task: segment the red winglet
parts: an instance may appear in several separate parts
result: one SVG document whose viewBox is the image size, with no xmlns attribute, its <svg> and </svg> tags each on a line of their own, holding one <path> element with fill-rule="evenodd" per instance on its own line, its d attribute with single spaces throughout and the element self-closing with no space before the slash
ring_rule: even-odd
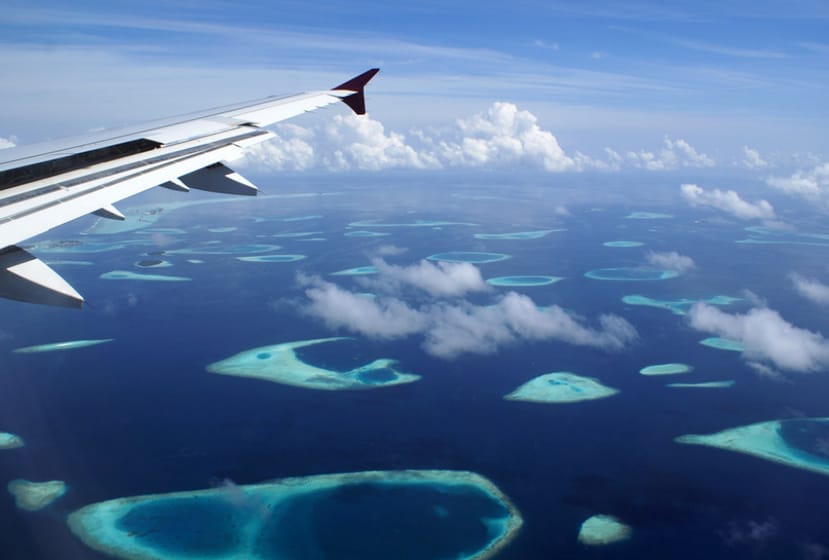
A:
<svg viewBox="0 0 829 560">
<path fill-rule="evenodd" d="M 367 83 L 379 72 L 379 68 L 373 68 L 332 89 L 339 90 L 347 90 L 356 91 L 353 95 L 340 99 L 346 104 L 358 115 L 362 115 L 366 113 L 365 105 L 364 88 Z"/>
</svg>

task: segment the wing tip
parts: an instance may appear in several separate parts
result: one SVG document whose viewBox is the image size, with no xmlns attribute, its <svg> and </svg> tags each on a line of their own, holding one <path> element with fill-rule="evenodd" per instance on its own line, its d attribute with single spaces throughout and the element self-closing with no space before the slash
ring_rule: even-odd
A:
<svg viewBox="0 0 829 560">
<path fill-rule="evenodd" d="M 347 105 L 358 115 L 364 115 L 366 112 L 364 90 L 366 84 L 379 72 L 379 68 L 372 68 L 353 78 L 331 89 L 353 91 L 356 93 L 340 99 Z"/>
</svg>

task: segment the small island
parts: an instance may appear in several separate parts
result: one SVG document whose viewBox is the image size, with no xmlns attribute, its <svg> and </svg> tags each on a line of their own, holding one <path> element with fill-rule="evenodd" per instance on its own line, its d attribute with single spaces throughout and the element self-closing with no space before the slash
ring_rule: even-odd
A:
<svg viewBox="0 0 829 560">
<path fill-rule="evenodd" d="M 629 539 L 632 532 L 631 528 L 612 515 L 593 515 L 581 524 L 578 536 L 578 540 L 585 545 L 594 546 L 606 545 Z"/>
<path fill-rule="evenodd" d="M 15 479 L 8 483 L 7 489 L 14 497 L 18 508 L 28 511 L 36 511 L 46 507 L 66 493 L 66 486 L 65 482 L 57 480 L 42 482 L 33 482 L 23 479 Z"/>
<path fill-rule="evenodd" d="M 570 372 L 554 372 L 541 375 L 523 384 L 503 398 L 507 400 L 543 403 L 569 403 L 597 399 L 611 396 L 618 393 L 618 390 L 603 385 L 597 379 L 580 376 Z"/>
</svg>

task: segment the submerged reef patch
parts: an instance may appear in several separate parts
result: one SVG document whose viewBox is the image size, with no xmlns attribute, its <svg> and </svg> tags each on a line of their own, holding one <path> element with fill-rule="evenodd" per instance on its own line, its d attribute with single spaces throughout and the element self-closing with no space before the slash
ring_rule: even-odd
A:
<svg viewBox="0 0 829 560">
<path fill-rule="evenodd" d="M 321 390 L 351 390 L 368 389 L 408 383 L 419 380 L 421 376 L 403 372 L 397 369 L 395 360 L 387 359 L 378 359 L 368 364 L 346 371 L 337 371 L 309 364 L 301 360 L 296 353 L 297 349 L 319 344 L 348 339 L 341 337 L 298 341 L 261 347 L 248 350 L 207 366 L 209 372 L 225 375 L 258 378 L 282 384 Z"/>
<path fill-rule="evenodd" d="M 682 298 L 670 300 L 662 300 L 640 295 L 627 295 L 622 298 L 623 303 L 630 305 L 645 306 L 668 310 L 677 315 L 686 315 L 693 305 L 700 302 L 711 305 L 720 306 L 730 305 L 736 302 L 742 301 L 742 298 L 738 298 L 722 295 L 718 295 L 706 298 L 691 299 L 689 298 Z"/>
<path fill-rule="evenodd" d="M 199 255 L 206 255 L 210 254 L 221 255 L 233 255 L 271 252 L 280 250 L 282 246 L 271 244 L 246 244 L 231 246 L 227 246 L 221 245 L 217 242 L 198 247 L 185 248 L 166 251 L 170 254 Z"/>
<path fill-rule="evenodd" d="M 728 351 L 743 352 L 744 348 L 743 344 L 739 341 L 725 338 L 715 337 L 710 337 L 699 341 L 699 344 L 716 349 Z"/>
<path fill-rule="evenodd" d="M 478 224 L 463 222 L 458 222 L 434 220 L 415 220 L 414 222 L 394 223 L 384 222 L 372 220 L 350 222 L 347 226 L 358 228 L 385 227 L 433 227 L 431 228 L 457 225 L 464 226 L 475 226 Z"/>
<path fill-rule="evenodd" d="M 168 261 L 161 259 L 146 259 L 139 261 L 135 262 L 135 266 L 142 268 L 164 268 L 173 266 L 173 264 Z"/>
<path fill-rule="evenodd" d="M 305 259 L 307 255 L 295 254 L 277 254 L 273 255 L 260 255 L 236 257 L 238 260 L 246 262 L 277 262 L 281 263 L 288 262 L 294 262 Z"/>
<path fill-rule="evenodd" d="M 589 271 L 584 274 L 585 277 L 598 280 L 615 281 L 651 281 L 671 279 L 679 276 L 679 272 L 673 270 L 649 268 L 645 267 L 620 267 L 616 268 L 602 268 Z"/>
<path fill-rule="evenodd" d="M 525 231 L 520 232 L 498 233 L 480 233 L 474 234 L 475 239 L 488 240 L 526 240 L 542 238 L 554 232 L 566 231 L 563 229 L 546 229 L 548 230 Z"/>
<path fill-rule="evenodd" d="M 13 350 L 14 353 L 38 353 L 77 349 L 106 343 L 114 340 L 112 337 L 105 339 L 90 339 L 67 341 L 48 343 L 24 347 Z"/>
<path fill-rule="evenodd" d="M 693 367 L 687 364 L 681 363 L 668 363 L 664 364 L 660 364 L 648 366 L 641 369 L 639 373 L 646 376 L 672 375 L 688 373 L 693 371 Z"/>
<path fill-rule="evenodd" d="M 619 241 L 611 241 L 605 242 L 602 244 L 606 247 L 615 248 L 628 248 L 639 247 L 644 244 L 641 242 L 635 241 L 617 240 Z"/>
<path fill-rule="evenodd" d="M 428 256 L 427 259 L 433 261 L 460 263 L 482 264 L 501 261 L 511 258 L 510 256 L 502 253 L 474 252 L 453 251 L 451 252 L 440 253 Z"/>
<path fill-rule="evenodd" d="M 349 276 L 370 275 L 377 274 L 378 272 L 375 266 L 361 266 L 338 271 L 330 274 L 340 276 Z"/>
<path fill-rule="evenodd" d="M 803 418 L 769 421 L 728 429 L 709 435 L 685 435 L 675 438 L 676 443 L 703 445 L 750 455 L 789 466 L 823 474 L 829 476 L 829 418 Z"/>
<path fill-rule="evenodd" d="M 385 232 L 378 232 L 362 230 L 357 230 L 355 231 L 350 231 L 343 233 L 347 237 L 354 237 L 358 238 L 387 236 L 391 234 Z"/>
<path fill-rule="evenodd" d="M 68 523 L 73 533 L 89 546 L 101 552 L 123 559 L 185 560 L 193 558 L 267 560 L 294 558 L 343 558 L 343 551 L 351 551 L 347 556 L 364 560 L 483 560 L 496 554 L 514 538 L 523 523 L 520 513 L 492 482 L 473 472 L 440 470 L 404 470 L 396 471 L 374 471 L 289 478 L 266 483 L 194 491 L 121 498 L 89 505 L 69 515 Z"/>
<path fill-rule="evenodd" d="M 652 212 L 640 211 L 635 211 L 625 216 L 625 219 L 651 220 L 660 219 L 669 219 L 674 217 L 673 214 Z"/>
<path fill-rule="evenodd" d="M 17 435 L 7 432 L 0 432 L 0 450 L 14 449 L 22 447 L 25 445 L 23 438 Z"/>
<path fill-rule="evenodd" d="M 168 282 L 180 282 L 191 281 L 191 278 L 187 277 L 167 275 L 138 273 L 124 270 L 115 270 L 100 274 L 99 279 L 109 280 L 128 280 L 145 281 Z"/>
<path fill-rule="evenodd" d="M 46 507 L 66 493 L 66 486 L 65 482 L 57 480 L 42 482 L 33 482 L 23 479 L 16 479 L 9 482 L 7 486 L 8 491 L 14 496 L 18 508 L 28 511 L 36 511 Z"/>
<path fill-rule="evenodd" d="M 520 386 L 503 398 L 507 400 L 547 403 L 566 403 L 597 399 L 612 396 L 620 391 L 604 385 L 594 378 L 580 376 L 570 372 L 553 372 L 538 376 Z"/>
<path fill-rule="evenodd" d="M 675 388 L 701 388 L 705 389 L 728 388 L 735 386 L 735 380 L 723 380 L 721 381 L 714 381 L 694 383 L 670 383 L 666 385 L 666 387 Z"/>
<path fill-rule="evenodd" d="M 614 516 L 601 514 L 592 516 L 582 523 L 578 536 L 578 540 L 585 545 L 595 546 L 606 545 L 629 539 L 632 531 L 630 527 L 622 522 Z"/>
</svg>

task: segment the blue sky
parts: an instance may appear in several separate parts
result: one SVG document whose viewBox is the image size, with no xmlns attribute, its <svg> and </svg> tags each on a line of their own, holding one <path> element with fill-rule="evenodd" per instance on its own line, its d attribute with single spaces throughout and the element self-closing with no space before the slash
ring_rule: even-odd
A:
<svg viewBox="0 0 829 560">
<path fill-rule="evenodd" d="M 554 1 L 468 2 L 270 2 L 266 4 L 225 2 L 147 2 L 6 2 L 0 25 L 0 58 L 6 79 L 0 91 L 0 136 L 25 143 L 134 122 L 264 95 L 328 87 L 368 67 L 379 66 L 384 71 L 371 85 L 370 114 L 389 130 L 438 129 L 485 110 L 497 101 L 511 103 L 535 116 L 542 129 L 551 131 L 568 151 L 579 150 L 597 158 L 607 146 L 618 152 L 660 149 L 665 138 L 683 140 L 718 161 L 734 160 L 747 145 L 771 161 L 790 162 L 792 157 L 822 160 L 829 149 L 827 138 L 829 86 L 829 4 L 817 1 L 781 2 L 558 2 Z"/>
</svg>

